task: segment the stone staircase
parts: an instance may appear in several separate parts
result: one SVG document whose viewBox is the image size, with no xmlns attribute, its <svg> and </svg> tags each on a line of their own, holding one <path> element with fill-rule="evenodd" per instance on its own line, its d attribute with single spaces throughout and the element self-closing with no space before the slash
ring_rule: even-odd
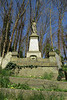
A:
<svg viewBox="0 0 67 100">
<path fill-rule="evenodd" d="M 64 82 L 60 81 L 62 82 L 58 81 L 51 80 L 41 79 L 29 78 L 15 77 L 9 77 L 11 83 L 14 83 L 19 84 L 17 83 L 24 84 L 28 84 L 32 89 L 33 87 L 33 90 L 29 90 L 17 89 L 4 88 L 0 88 L 0 91 L 4 92 L 4 95 L 6 93 L 10 95 L 14 95 L 17 96 L 20 92 L 22 94 L 24 99 L 22 100 L 29 100 L 29 97 L 35 95 L 33 94 L 38 94 L 42 93 L 42 94 L 46 99 L 44 100 L 51 100 L 49 99 L 46 98 L 49 97 L 53 95 L 53 96 L 57 97 L 58 96 L 59 97 L 63 95 L 64 97 L 65 98 L 61 100 L 67 100 L 67 82 Z M 41 91 L 36 89 L 45 89 L 43 90 Z M 54 99 L 50 99 L 52 100 Z M 60 100 L 59 98 L 58 100 Z"/>
</svg>

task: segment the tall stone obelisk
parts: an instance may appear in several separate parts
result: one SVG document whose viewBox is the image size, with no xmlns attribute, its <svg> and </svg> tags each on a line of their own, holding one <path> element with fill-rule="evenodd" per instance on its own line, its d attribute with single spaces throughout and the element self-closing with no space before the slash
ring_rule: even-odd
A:
<svg viewBox="0 0 67 100">
<path fill-rule="evenodd" d="M 33 56 L 40 57 L 41 57 L 41 52 L 39 50 L 39 42 L 38 44 L 39 36 L 37 34 L 36 23 L 34 22 L 32 22 L 32 33 L 29 38 L 30 38 L 29 49 L 29 51 L 27 53 L 27 57 Z"/>
</svg>

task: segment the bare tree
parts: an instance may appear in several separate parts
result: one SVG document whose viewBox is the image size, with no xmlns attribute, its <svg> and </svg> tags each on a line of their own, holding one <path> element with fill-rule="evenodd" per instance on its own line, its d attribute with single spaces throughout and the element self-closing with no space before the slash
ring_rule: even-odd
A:
<svg viewBox="0 0 67 100">
<path fill-rule="evenodd" d="M 17 28 L 18 22 L 20 19 L 24 14 L 26 10 L 27 5 L 28 7 L 29 0 L 28 1 L 24 10 L 20 15 L 20 12 L 19 12 L 14 26 L 11 37 L 8 48 L 7 52 L 9 52 L 10 47 L 12 42 L 13 36 L 14 33 L 16 28 Z"/>
</svg>

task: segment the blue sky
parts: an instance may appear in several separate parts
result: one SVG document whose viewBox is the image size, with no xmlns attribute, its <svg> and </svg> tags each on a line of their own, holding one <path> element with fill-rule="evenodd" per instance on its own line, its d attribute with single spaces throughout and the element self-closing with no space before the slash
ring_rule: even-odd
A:
<svg viewBox="0 0 67 100">
<path fill-rule="evenodd" d="M 53 35 L 56 31 L 57 33 L 58 23 L 58 12 L 57 8 L 53 6 L 52 9 L 52 14 L 51 12 L 52 18 L 51 20 L 53 20 L 54 17 L 54 21 L 52 21 L 52 33 Z M 46 11 L 44 7 L 43 12 L 44 13 L 42 13 L 40 18 L 37 24 L 38 35 L 41 29 L 41 25 L 43 19 L 43 25 L 46 25 L 44 24 L 46 20 L 46 16 L 47 12 L 44 11 Z M 27 29 L 27 28 L 30 21 L 29 19 L 30 13 L 28 12 L 26 12 L 26 19 L 25 26 L 23 32 L 25 36 Z M 16 2 L 17 0 L 13 0 L 13 17 L 12 15 L 13 19 L 13 23 L 15 23 L 16 9 Z M 62 23 L 63 21 L 63 26 L 64 28 L 67 24 L 67 12 L 66 13 L 65 11 L 64 16 Z M 46 39 L 47 33 L 49 35 L 50 30 L 49 27 L 48 27 L 46 32 L 44 36 L 44 42 Z M 3 26 L 3 21 L 1 17 L 1 10 L 0 12 L 0 28 L 1 26 L 0 30 Z M 47 0 L 43 0 L 45 1 L 44 5 L 47 9 L 50 8 L 51 5 L 49 4 L 50 5 L 46 5 Z M 32 0 L 32 8 L 35 8 L 35 4 L 36 2 L 35 1 L 37 0 Z M 18 0 L 20 2 L 20 6 L 23 0 Z M 57 40 L 56 39 L 58 38 L 55 38 L 54 43 L 54 45 Z M 29 4 L 27 8 L 28 10 L 29 8 Z M 12 28 L 13 26 L 15 24 L 12 24 Z M 9 2 L 11 1 L 9 0 L 8 0 Z M 65 29 L 64 31 L 66 31 Z M 29 0 L 27 0 L 27 1 L 28 1 Z M 35 12 L 35 9 L 34 10 Z M 33 12 L 33 14 L 34 14 L 34 13 Z M 54 22 L 54 23 L 53 24 L 53 22 Z"/>
</svg>

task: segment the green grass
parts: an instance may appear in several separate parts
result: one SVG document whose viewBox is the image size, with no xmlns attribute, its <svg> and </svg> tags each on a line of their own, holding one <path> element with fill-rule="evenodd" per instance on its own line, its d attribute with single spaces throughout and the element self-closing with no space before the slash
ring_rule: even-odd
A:
<svg viewBox="0 0 67 100">
<path fill-rule="evenodd" d="M 13 75 L 12 77 L 19 77 L 24 78 L 28 78 L 41 79 L 45 79 L 50 80 L 54 77 L 53 74 L 54 73 L 51 73 L 47 74 L 49 73 L 44 73 L 44 75 L 42 76 L 36 77 L 38 76 L 33 75 L 35 76 L 29 75 L 31 76 L 17 76 Z"/>
<path fill-rule="evenodd" d="M 30 90 L 31 89 L 29 85 L 27 84 L 19 84 L 21 83 L 17 84 L 13 83 L 14 84 L 8 84 L 8 88 L 15 89 L 19 89 Z"/>
<path fill-rule="evenodd" d="M 10 83 L 9 78 L 5 76 L 0 76 L 0 87 L 2 87 L 7 88 L 9 83 Z"/>
<path fill-rule="evenodd" d="M 31 88 L 31 90 L 44 91 L 50 91 L 63 92 L 67 92 L 67 89 L 64 89 L 56 88 L 57 89 L 53 88 L 52 89 L 50 88 L 46 89 L 42 88 Z"/>
</svg>

